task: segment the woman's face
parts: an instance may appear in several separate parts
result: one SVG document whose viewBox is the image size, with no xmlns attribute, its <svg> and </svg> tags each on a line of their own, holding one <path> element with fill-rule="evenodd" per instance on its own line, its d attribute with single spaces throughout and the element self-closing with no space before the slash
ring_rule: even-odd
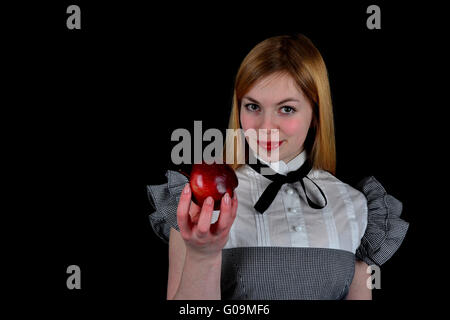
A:
<svg viewBox="0 0 450 320">
<path fill-rule="evenodd" d="M 262 152 L 257 152 L 262 159 L 271 162 L 282 160 L 287 163 L 303 151 L 305 141 L 312 119 L 312 106 L 292 77 L 286 73 L 275 73 L 259 80 L 242 98 L 240 112 L 240 117 L 242 128 L 246 134 L 248 129 L 254 129 L 256 134 L 246 135 L 246 140 L 254 151 L 257 144 Z M 275 133 L 278 132 L 278 139 Z"/>
</svg>

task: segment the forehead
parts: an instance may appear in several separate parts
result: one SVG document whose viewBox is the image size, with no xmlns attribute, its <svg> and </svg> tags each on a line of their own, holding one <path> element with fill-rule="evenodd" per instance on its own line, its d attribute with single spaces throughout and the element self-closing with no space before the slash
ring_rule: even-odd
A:
<svg viewBox="0 0 450 320">
<path fill-rule="evenodd" d="M 302 101 L 303 97 L 302 90 L 298 87 L 293 78 L 289 74 L 285 73 L 275 73 L 262 78 L 258 80 L 250 90 L 243 96 L 249 96 L 261 102 L 270 103 L 275 103 L 282 100 L 286 98 L 296 98 Z"/>
</svg>

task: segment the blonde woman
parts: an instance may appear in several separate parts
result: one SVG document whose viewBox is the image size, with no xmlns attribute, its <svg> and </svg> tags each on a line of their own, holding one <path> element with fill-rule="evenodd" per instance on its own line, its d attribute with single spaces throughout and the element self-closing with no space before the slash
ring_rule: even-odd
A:
<svg viewBox="0 0 450 320">
<path fill-rule="evenodd" d="M 386 193 L 382 185 L 373 177 L 366 178 L 358 186 L 359 191 L 335 178 L 336 162 L 332 104 L 326 66 L 318 50 L 308 38 L 302 35 L 272 37 L 256 45 L 243 60 L 236 77 L 229 129 L 242 129 L 243 133 L 228 137 L 224 155 L 235 171 L 240 183 L 231 198 L 227 193 L 223 198 L 218 219 L 214 219 L 213 203 L 206 200 L 201 208 L 191 201 L 191 191 L 186 177 L 173 171 L 167 172 L 168 184 L 148 187 L 149 199 L 156 210 L 149 216 L 153 229 L 162 239 L 169 242 L 169 269 L 167 299 L 371 299 L 371 289 L 367 287 L 368 265 L 382 265 L 399 248 L 409 225 L 399 218 L 402 208 L 400 202 Z M 250 131 L 257 134 L 246 135 Z"/>
</svg>

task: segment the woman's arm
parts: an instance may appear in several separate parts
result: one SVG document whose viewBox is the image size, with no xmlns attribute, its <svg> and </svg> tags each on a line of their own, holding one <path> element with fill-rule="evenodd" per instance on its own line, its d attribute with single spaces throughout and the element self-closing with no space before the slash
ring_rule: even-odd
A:
<svg viewBox="0 0 450 320">
<path fill-rule="evenodd" d="M 190 254 L 186 255 L 186 246 L 179 232 L 172 228 L 169 241 L 169 267 L 167 297 L 168 300 L 177 299 L 185 300 L 190 299 L 197 299 L 201 300 L 212 299 L 220 300 L 221 253 L 214 258 L 209 258 L 205 259 L 200 256 Z"/>
<path fill-rule="evenodd" d="M 181 278 L 183 268 L 185 259 L 186 252 L 186 248 L 184 242 L 181 237 L 179 233 L 173 227 L 170 231 L 169 244 L 169 263 L 168 278 L 167 297 L 168 301 L 173 299 L 178 289 Z"/>
<path fill-rule="evenodd" d="M 216 223 L 211 226 L 211 221 L 214 204 L 212 197 L 208 197 L 204 202 L 201 208 L 191 202 L 191 189 L 187 183 L 180 197 L 177 210 L 177 223 L 181 232 L 171 229 L 169 241 L 169 274 L 167 294 L 167 299 L 181 299 L 185 300 L 192 299 L 204 300 L 221 298 L 220 284 L 222 257 L 222 250 L 228 239 L 229 232 L 235 218 L 238 204 L 236 194 L 231 198 L 228 193 L 222 198 L 219 217 Z"/>
<path fill-rule="evenodd" d="M 348 295 L 346 296 L 346 300 L 372 300 L 372 291 L 367 286 L 367 281 L 370 275 L 367 272 L 368 265 L 364 262 L 356 259 L 355 266 L 355 271 L 353 280 L 349 289 Z"/>
</svg>

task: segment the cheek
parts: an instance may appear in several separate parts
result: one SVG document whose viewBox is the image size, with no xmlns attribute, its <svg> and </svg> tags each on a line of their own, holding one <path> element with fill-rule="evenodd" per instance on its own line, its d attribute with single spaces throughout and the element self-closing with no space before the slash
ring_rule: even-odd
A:
<svg viewBox="0 0 450 320">
<path fill-rule="evenodd" d="M 299 139 L 305 137 L 307 133 L 309 128 L 310 122 L 306 121 L 303 119 L 290 119 L 283 122 L 282 130 L 285 136 L 288 138 L 290 137 Z"/>
</svg>

